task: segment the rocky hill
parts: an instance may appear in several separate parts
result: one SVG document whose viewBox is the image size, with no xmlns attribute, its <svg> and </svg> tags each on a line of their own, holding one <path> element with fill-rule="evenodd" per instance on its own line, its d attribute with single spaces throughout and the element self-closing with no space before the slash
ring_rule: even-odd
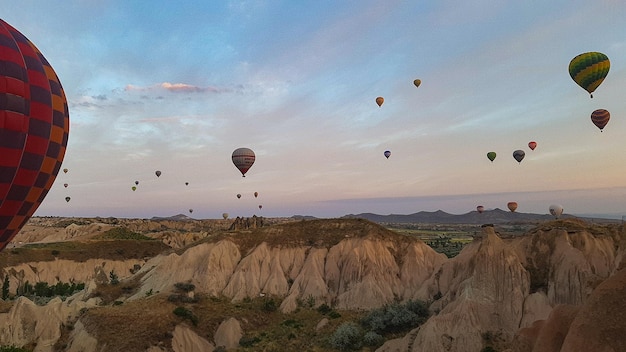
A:
<svg viewBox="0 0 626 352">
<path fill-rule="evenodd" d="M 385 333 L 385 344 L 373 344 L 363 350 L 392 351 L 541 351 L 626 350 L 626 339 L 617 332 L 626 330 L 622 297 L 626 293 L 624 228 L 618 224 L 594 225 L 578 219 L 543 221 L 523 236 L 500 236 L 492 226 L 477 227 L 480 234 L 453 259 L 437 253 L 423 242 L 362 219 L 299 220 L 290 219 L 218 220 L 66 219 L 40 218 L 32 220 L 15 239 L 17 245 L 0 253 L 0 276 L 7 284 L 5 301 L 0 301 L 0 345 L 13 345 L 36 351 L 131 351 L 296 350 L 322 351 L 332 349 L 329 340 L 344 323 L 359 322 L 367 312 L 401 302 L 426 301 L 432 316 L 412 331 Z M 29 284 L 44 283 L 48 286 L 69 283 L 84 283 L 84 287 L 62 298 L 43 300 L 36 295 L 18 294 Z"/>
</svg>

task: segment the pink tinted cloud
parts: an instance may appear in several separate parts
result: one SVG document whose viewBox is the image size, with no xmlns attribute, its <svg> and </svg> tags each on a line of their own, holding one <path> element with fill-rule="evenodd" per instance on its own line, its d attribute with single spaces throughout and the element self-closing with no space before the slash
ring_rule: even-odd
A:
<svg viewBox="0 0 626 352">
<path fill-rule="evenodd" d="M 228 92 L 232 89 L 224 88 L 220 88 L 212 86 L 203 87 L 182 83 L 176 83 L 165 82 L 143 87 L 130 84 L 126 85 L 124 89 L 126 91 L 145 91 L 160 90 L 164 90 L 177 93 L 197 93 L 208 92 L 217 93 Z"/>
</svg>

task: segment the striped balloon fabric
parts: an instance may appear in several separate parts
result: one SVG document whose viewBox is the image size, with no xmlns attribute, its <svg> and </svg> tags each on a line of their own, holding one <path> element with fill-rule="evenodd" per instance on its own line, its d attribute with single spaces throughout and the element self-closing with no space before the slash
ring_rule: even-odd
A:
<svg viewBox="0 0 626 352">
<path fill-rule="evenodd" d="M 603 109 L 596 109 L 591 115 L 591 121 L 602 131 L 605 126 L 606 126 L 610 119 L 610 114 L 607 110 Z"/>
<path fill-rule="evenodd" d="M 571 61 L 569 65 L 569 73 L 572 79 L 581 87 L 591 94 L 589 95 L 593 98 L 592 94 L 607 76 L 610 68 L 610 63 L 609 59 L 605 54 L 598 52 L 588 52 L 576 56 Z"/>
<path fill-rule="evenodd" d="M 50 65 L 37 48 L 22 34 L 4 21 L 0 19 L 0 251 L 5 247 L 34 213 L 50 189 L 60 168 L 67 146 L 69 130 L 69 116 L 66 97 L 58 78 Z"/>
</svg>

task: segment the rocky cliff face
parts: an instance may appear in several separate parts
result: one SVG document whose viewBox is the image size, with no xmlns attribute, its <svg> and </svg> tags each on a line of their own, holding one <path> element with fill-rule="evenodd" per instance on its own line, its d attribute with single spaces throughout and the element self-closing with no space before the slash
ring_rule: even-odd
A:
<svg viewBox="0 0 626 352">
<path fill-rule="evenodd" d="M 591 294 L 600 283 L 615 273 L 622 263 L 619 254 L 619 236 L 616 232 L 592 233 L 576 220 L 569 223 L 557 222 L 520 238 L 503 240 L 488 226 L 483 228 L 483 236 L 464 248 L 458 256 L 445 262 L 417 292 L 421 299 L 436 298 L 431 307 L 439 313 L 421 326 L 414 339 L 389 341 L 379 351 L 479 351 L 487 345 L 501 350 L 514 344 L 516 351 L 536 351 L 524 349 L 521 345 L 534 346 L 535 340 L 523 337 L 533 331 L 547 336 L 537 340 L 540 345 L 560 346 L 558 349 L 538 349 L 537 351 L 561 351 L 562 337 L 569 333 L 569 323 L 576 315 L 575 308 L 587 303 Z M 553 307 L 573 307 L 564 312 L 563 308 L 553 311 Z M 534 324 L 540 319 L 547 319 L 545 323 Z"/>
<path fill-rule="evenodd" d="M 423 325 L 402 338 L 386 342 L 378 351 L 479 351 L 488 346 L 501 350 L 521 352 L 602 350 L 607 345 L 617 351 L 625 350 L 623 334 L 625 317 L 614 312 L 626 310 L 622 299 L 626 291 L 626 270 L 618 271 L 624 264 L 623 229 L 590 227 L 575 220 L 549 222 L 523 237 L 503 238 L 489 226 L 456 257 L 448 259 L 420 241 L 391 232 L 377 225 L 361 220 L 319 220 L 226 231 L 214 234 L 209 231 L 203 240 L 182 250 L 164 253 L 151 258 L 123 260 L 95 259 L 77 262 L 60 259 L 22 263 L 1 267 L 2 276 L 9 276 L 13 292 L 19 283 L 45 281 L 50 283 L 75 281 L 90 283 L 85 291 L 64 302 L 57 299 L 44 306 L 37 306 L 22 297 L 6 313 L 0 313 L 0 341 L 18 346 L 37 343 L 37 351 L 51 351 L 63 325 L 71 321 L 74 327 L 66 345 L 68 351 L 97 351 L 105 346 L 79 317 L 77 312 L 98 305 L 97 301 L 87 299 L 99 281 L 104 283 L 110 270 L 120 274 L 120 279 L 138 280 L 139 289 L 125 298 L 130 302 L 140 302 L 153 293 L 173 294 L 177 283 L 193 284 L 195 294 L 227 298 L 234 303 L 260 296 L 276 298 L 280 303 L 279 309 L 285 313 L 293 312 L 305 301 L 315 306 L 326 304 L 338 310 L 369 310 L 397 300 L 419 299 L 430 302 L 434 315 Z M 213 350 L 213 346 L 232 345 L 242 336 L 242 325 L 228 318 L 212 340 L 199 336 L 183 324 L 171 329 L 173 350 Z M 169 345 L 149 346 L 150 351 L 169 351 Z"/>
</svg>

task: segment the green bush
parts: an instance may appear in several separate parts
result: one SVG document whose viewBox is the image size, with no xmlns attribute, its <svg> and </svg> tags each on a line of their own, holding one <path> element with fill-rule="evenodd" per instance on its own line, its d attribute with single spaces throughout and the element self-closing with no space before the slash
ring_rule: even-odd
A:
<svg viewBox="0 0 626 352">
<path fill-rule="evenodd" d="M 251 337 L 243 336 L 239 341 L 239 345 L 243 347 L 251 347 L 255 345 L 257 343 L 261 341 L 260 338 L 256 337 Z"/>
<path fill-rule="evenodd" d="M 13 346 L 0 346 L 0 352 L 28 352 L 30 351 L 19 347 Z"/>
<path fill-rule="evenodd" d="M 337 329 L 330 338 L 329 342 L 332 347 L 341 351 L 359 350 L 362 346 L 362 340 L 363 334 L 360 326 L 352 322 L 343 322 Z"/>
<path fill-rule="evenodd" d="M 185 292 L 190 292 L 194 290 L 195 290 L 195 285 L 191 283 L 175 283 L 175 285 L 174 285 L 177 290 Z"/>
<path fill-rule="evenodd" d="M 378 347 L 382 345 L 384 343 L 385 339 L 383 336 L 373 331 L 369 331 L 364 335 L 363 340 L 364 345 L 374 347 Z"/>
<path fill-rule="evenodd" d="M 328 305 L 324 303 L 325 304 L 320 305 L 317 309 L 318 312 L 324 315 L 330 313 L 332 310 Z"/>
<path fill-rule="evenodd" d="M 381 308 L 373 310 L 365 317 L 362 319 L 361 323 L 372 331 L 380 333 L 397 333 L 407 331 L 420 325 L 428 318 L 429 313 L 424 303 L 417 301 L 409 301 L 404 304 L 395 303 L 387 305 Z"/>
<path fill-rule="evenodd" d="M 198 323 L 198 318 L 191 311 L 186 308 L 182 307 L 179 306 L 174 309 L 173 313 L 178 316 L 184 319 L 189 319 L 195 327 Z"/>
<path fill-rule="evenodd" d="M 274 299 L 270 298 L 269 299 L 265 299 L 263 303 L 263 310 L 269 312 L 277 311 L 278 307 Z"/>
</svg>

